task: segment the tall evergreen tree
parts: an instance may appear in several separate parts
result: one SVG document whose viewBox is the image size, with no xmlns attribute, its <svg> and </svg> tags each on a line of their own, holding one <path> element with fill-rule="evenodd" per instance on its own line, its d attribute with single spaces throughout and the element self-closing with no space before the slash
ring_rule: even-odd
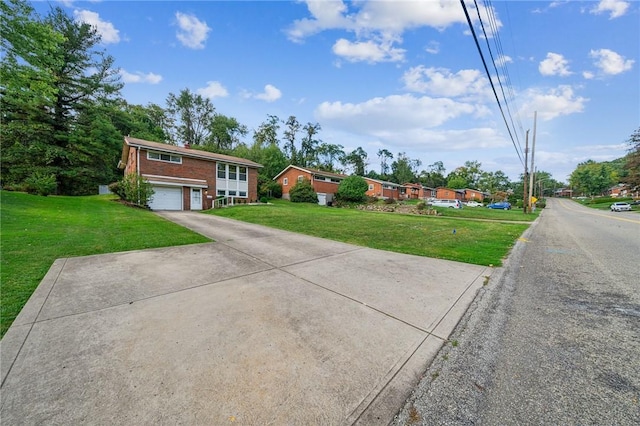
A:
<svg viewBox="0 0 640 426">
<path fill-rule="evenodd" d="M 78 135 L 89 135 L 95 122 L 87 117 L 97 115 L 91 112 L 93 108 L 117 97 L 121 88 L 118 71 L 113 68 L 113 58 L 96 47 L 101 39 L 95 28 L 85 23 L 76 22 L 59 7 L 53 8 L 45 19 L 40 19 L 26 2 L 19 0 L 2 3 L 2 49 L 4 54 L 0 66 L 2 85 L 0 104 L 2 112 L 2 184 L 21 185 L 34 175 L 55 177 L 59 193 L 70 194 L 84 193 L 102 183 L 109 183 L 116 166 L 115 161 L 108 172 L 85 173 L 106 150 L 112 160 L 121 146 L 110 140 L 99 142 Z M 115 138 L 115 133 L 108 132 Z"/>
</svg>

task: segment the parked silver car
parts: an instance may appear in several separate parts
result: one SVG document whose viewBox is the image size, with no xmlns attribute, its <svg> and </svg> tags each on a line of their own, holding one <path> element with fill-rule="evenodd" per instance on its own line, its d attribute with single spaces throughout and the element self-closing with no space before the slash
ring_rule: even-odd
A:
<svg viewBox="0 0 640 426">
<path fill-rule="evenodd" d="M 631 205 L 629 203 L 625 202 L 616 202 L 612 204 L 611 203 L 610 210 L 613 211 L 617 212 L 624 211 L 631 211 L 632 209 Z"/>
<path fill-rule="evenodd" d="M 461 201 L 456 199 L 455 200 L 445 199 L 434 199 L 430 201 L 429 200 L 428 204 L 438 207 L 454 208 L 459 209 L 463 208 L 463 205 Z"/>
</svg>

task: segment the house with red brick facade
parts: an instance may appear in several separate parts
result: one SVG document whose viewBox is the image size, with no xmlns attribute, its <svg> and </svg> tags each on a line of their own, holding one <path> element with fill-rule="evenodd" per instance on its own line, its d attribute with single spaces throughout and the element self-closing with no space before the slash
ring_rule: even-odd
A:
<svg viewBox="0 0 640 426">
<path fill-rule="evenodd" d="M 133 173 L 143 177 L 152 185 L 154 192 L 148 206 L 154 210 L 199 210 L 212 208 L 215 198 L 226 197 L 232 202 L 255 202 L 258 198 L 257 190 L 258 170 L 262 165 L 246 159 L 194 149 L 155 142 L 125 136 L 119 168 L 124 169 L 125 175 Z"/>
<path fill-rule="evenodd" d="M 392 198 L 397 200 L 403 198 L 405 193 L 403 186 L 395 183 L 373 179 L 365 176 L 364 178 L 369 186 L 366 195 L 371 197 L 375 197 L 379 198 L 384 199 Z"/>
<path fill-rule="evenodd" d="M 277 175 L 273 179 L 281 185 L 282 189 L 282 198 L 286 199 L 290 198 L 289 192 L 295 184 L 305 179 L 309 180 L 318 196 L 318 204 L 323 205 L 331 204 L 337 193 L 340 182 L 348 176 L 347 175 L 307 168 L 293 165 L 289 165 Z"/>
<path fill-rule="evenodd" d="M 437 199 L 452 200 L 456 199 L 462 201 L 464 200 L 464 190 L 456 189 L 452 189 L 443 187 L 439 187 L 435 190 L 437 191 L 436 197 Z"/>
<path fill-rule="evenodd" d="M 481 191 L 473 189 L 464 189 L 464 195 L 463 199 L 465 202 L 468 201 L 473 201 L 482 202 L 487 195 Z"/>
</svg>

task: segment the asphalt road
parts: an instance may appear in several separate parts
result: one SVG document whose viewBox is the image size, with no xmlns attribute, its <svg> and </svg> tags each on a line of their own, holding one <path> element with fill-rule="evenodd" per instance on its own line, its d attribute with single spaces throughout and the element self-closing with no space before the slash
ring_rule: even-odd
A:
<svg viewBox="0 0 640 426">
<path fill-rule="evenodd" d="M 552 199 L 540 218 L 518 243 L 503 268 L 480 293 L 420 383 L 395 420 L 395 424 L 455 425 L 640 425 L 640 215 L 633 212 L 616 213 L 589 209 L 569 200 Z"/>
</svg>

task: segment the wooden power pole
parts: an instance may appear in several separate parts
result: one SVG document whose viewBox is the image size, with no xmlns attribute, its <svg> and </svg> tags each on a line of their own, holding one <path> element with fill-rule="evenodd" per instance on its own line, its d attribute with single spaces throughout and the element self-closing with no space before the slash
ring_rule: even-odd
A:
<svg viewBox="0 0 640 426">
<path fill-rule="evenodd" d="M 529 184 L 528 201 L 527 203 L 529 211 L 531 211 L 531 202 L 532 194 L 534 186 L 534 177 L 535 175 L 534 160 L 536 137 L 537 111 L 534 111 L 534 119 L 533 136 L 532 140 L 531 161 L 531 165 L 530 169 L 531 173 Z"/>
<path fill-rule="evenodd" d="M 525 168 L 524 172 L 523 185 L 524 189 L 523 196 L 523 213 L 527 214 L 528 204 L 527 200 L 528 192 L 528 168 L 527 170 L 528 164 L 528 144 L 529 130 L 526 131 L 525 146 L 525 159 L 524 163 Z"/>
</svg>

